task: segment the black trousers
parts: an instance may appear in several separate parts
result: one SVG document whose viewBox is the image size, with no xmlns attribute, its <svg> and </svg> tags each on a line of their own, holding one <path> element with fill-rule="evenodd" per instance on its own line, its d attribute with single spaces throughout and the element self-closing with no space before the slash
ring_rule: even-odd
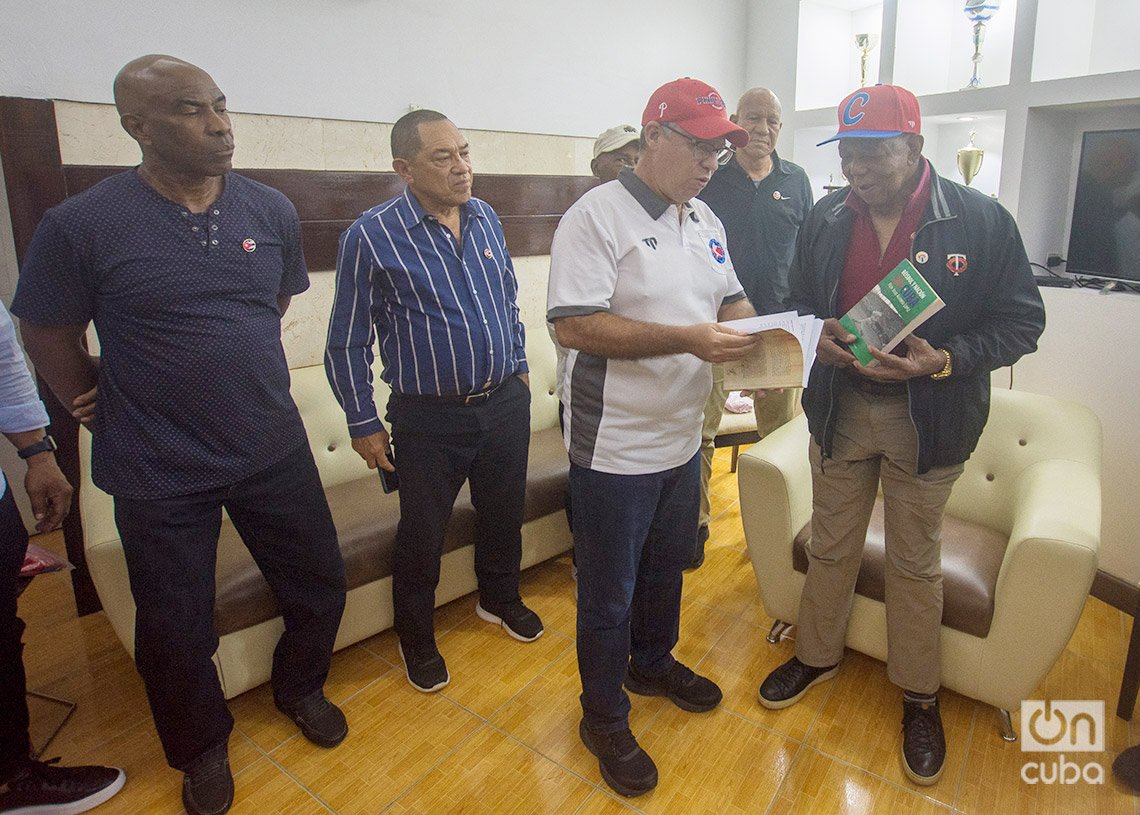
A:
<svg viewBox="0 0 1140 815">
<path fill-rule="evenodd" d="M 213 622 L 216 554 L 223 506 L 270 586 L 284 618 L 285 630 L 274 651 L 272 674 L 273 696 L 282 704 L 291 704 L 322 688 L 329 669 L 333 645 L 345 604 L 345 572 L 332 519 L 309 446 L 303 444 L 277 464 L 238 483 L 186 496 L 151 500 L 115 498 L 115 515 L 125 554 L 136 609 L 135 662 L 146 688 L 156 727 L 170 766 L 181 770 L 205 751 L 227 741 L 233 725 L 211 657 L 219 644 Z"/>
<path fill-rule="evenodd" d="M 4 783 L 29 758 L 30 746 L 28 731 L 29 718 L 25 695 L 26 680 L 22 657 L 22 636 L 25 626 L 17 614 L 19 587 L 19 574 L 28 544 L 28 536 L 13 496 L 10 484 L 6 484 L 0 503 L 0 784 Z"/>
<path fill-rule="evenodd" d="M 524 382 L 514 375 L 482 402 L 468 406 L 457 401 L 392 394 L 387 413 L 400 480 L 400 518 L 393 561 L 394 627 L 402 642 L 419 645 L 434 642 L 433 617 L 445 532 L 459 489 L 468 479 L 475 512 L 475 570 L 482 604 L 490 606 L 518 599 L 521 539 L 530 433 L 530 390 Z"/>
</svg>

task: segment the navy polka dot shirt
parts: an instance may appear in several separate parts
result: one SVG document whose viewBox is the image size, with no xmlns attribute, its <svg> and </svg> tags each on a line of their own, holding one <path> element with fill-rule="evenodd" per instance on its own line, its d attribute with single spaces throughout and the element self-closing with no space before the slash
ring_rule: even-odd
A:
<svg viewBox="0 0 1140 815">
<path fill-rule="evenodd" d="M 296 210 L 282 193 L 234 173 L 226 174 L 224 192 L 205 213 L 195 214 L 157 193 L 132 170 L 113 176 L 45 213 L 22 265 L 12 312 L 25 321 L 47 325 L 79 325 L 94 321 L 102 352 L 92 455 L 92 480 L 105 491 L 121 497 L 149 499 L 187 495 L 242 480 L 281 460 L 306 438 L 289 390 L 289 375 L 282 346 L 278 295 L 295 295 L 308 287 Z"/>
</svg>

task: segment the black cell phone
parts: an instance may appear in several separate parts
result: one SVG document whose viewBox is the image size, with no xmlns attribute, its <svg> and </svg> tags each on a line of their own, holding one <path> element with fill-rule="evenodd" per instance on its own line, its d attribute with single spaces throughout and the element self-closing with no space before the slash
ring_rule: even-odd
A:
<svg viewBox="0 0 1140 815">
<path fill-rule="evenodd" d="M 387 494 L 399 490 L 399 480 L 398 471 L 388 471 L 378 467 L 377 468 L 383 492 Z M 396 465 L 394 453 L 390 450 L 387 456 L 390 463 L 394 466 Z"/>
</svg>

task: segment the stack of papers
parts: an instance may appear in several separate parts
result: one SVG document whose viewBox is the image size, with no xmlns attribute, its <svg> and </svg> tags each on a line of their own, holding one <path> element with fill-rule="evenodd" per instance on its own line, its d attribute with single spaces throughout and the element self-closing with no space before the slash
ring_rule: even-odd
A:
<svg viewBox="0 0 1140 815">
<path fill-rule="evenodd" d="M 823 320 L 811 315 L 800 316 L 794 310 L 775 314 L 728 321 L 721 324 L 744 333 L 762 335 L 760 344 L 741 360 L 724 364 L 724 386 L 726 390 L 756 390 L 806 386 L 823 326 Z"/>
</svg>

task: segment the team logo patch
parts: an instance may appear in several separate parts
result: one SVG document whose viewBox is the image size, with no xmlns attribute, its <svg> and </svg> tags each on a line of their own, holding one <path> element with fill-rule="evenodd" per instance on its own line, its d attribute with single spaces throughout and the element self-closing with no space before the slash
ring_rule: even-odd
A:
<svg viewBox="0 0 1140 815">
<path fill-rule="evenodd" d="M 929 258 L 928 253 L 924 251 L 920 251 L 916 253 L 915 257 L 916 263 L 923 264 L 927 262 Z"/>
<path fill-rule="evenodd" d="M 947 268 L 955 277 L 966 271 L 968 266 L 966 255 L 959 253 L 948 253 L 946 264 Z"/>
<path fill-rule="evenodd" d="M 865 115 L 864 111 L 860 110 L 857 111 L 856 108 L 862 108 L 870 102 L 870 97 L 868 93 L 861 91 L 852 96 L 842 111 L 842 124 L 849 127 L 859 122 Z"/>
<path fill-rule="evenodd" d="M 725 110 L 725 104 L 717 92 L 712 92 L 707 95 L 696 97 L 695 101 L 697 105 L 708 105 L 712 107 L 716 110 Z"/>
<path fill-rule="evenodd" d="M 719 264 L 725 263 L 727 256 L 726 252 L 722 244 L 715 238 L 709 240 L 709 244 L 710 252 L 714 260 Z"/>
<path fill-rule="evenodd" d="M 244 251 L 251 253 L 255 251 L 257 247 L 256 241 L 251 238 L 246 238 L 241 244 Z"/>
<path fill-rule="evenodd" d="M 485 248 L 483 253 L 486 259 L 492 259 L 493 255 L 492 251 L 489 247 Z"/>
<path fill-rule="evenodd" d="M 772 198 L 778 201 L 784 199 L 782 194 L 778 189 L 772 193 Z"/>
</svg>

